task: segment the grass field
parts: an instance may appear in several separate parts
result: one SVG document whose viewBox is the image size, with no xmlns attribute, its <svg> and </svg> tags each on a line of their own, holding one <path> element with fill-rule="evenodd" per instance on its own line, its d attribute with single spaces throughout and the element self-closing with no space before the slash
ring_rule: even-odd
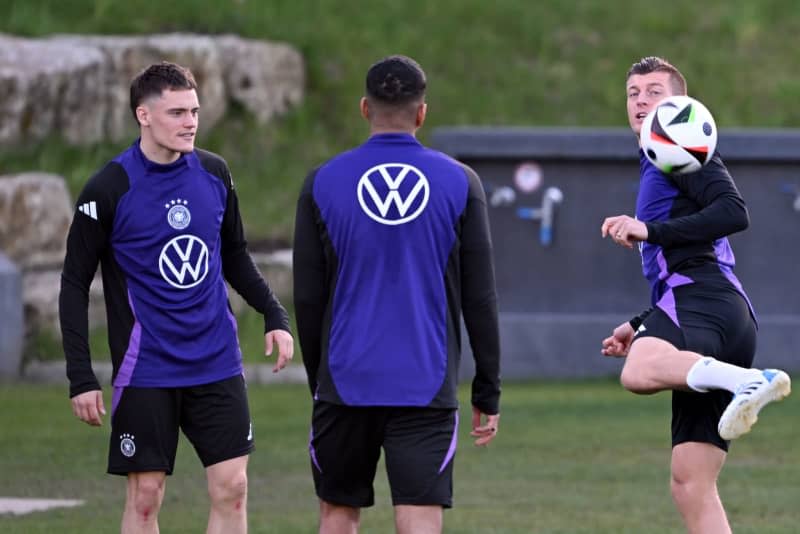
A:
<svg viewBox="0 0 800 534">
<path fill-rule="evenodd" d="M 463 424 L 455 470 L 455 507 L 445 513 L 445 531 L 455 533 L 641 534 L 683 532 L 668 490 L 669 434 L 669 394 L 640 398 L 623 391 L 614 380 L 565 383 L 517 383 L 504 386 L 500 435 L 487 449 L 473 447 Z M 0 533 L 88 533 L 117 531 L 123 497 L 123 479 L 104 474 L 108 426 L 95 430 L 77 422 L 69 411 L 65 387 L 21 385 L 0 387 L 0 496 L 85 499 L 84 507 L 41 512 L 25 516 L 0 516 Z M 305 385 L 250 387 L 250 398 L 258 447 L 250 462 L 250 530 L 255 533 L 312 533 L 316 527 L 316 502 L 311 481 L 306 449 L 310 403 Z M 800 457 L 797 453 L 800 427 L 796 422 L 800 399 L 797 395 L 765 410 L 755 430 L 734 443 L 719 487 L 736 533 L 757 534 L 797 533 L 800 519 Z M 202 467 L 183 438 L 174 475 L 169 479 L 161 520 L 162 533 L 194 533 L 203 531 L 207 504 Z M 363 511 L 363 533 L 391 533 L 391 510 L 383 471 L 379 471 L 375 507 Z M 462 421 L 467 421 L 467 390 L 461 390 Z"/>
<path fill-rule="evenodd" d="M 721 129 L 744 126 L 793 127 L 800 125 L 800 82 L 793 66 L 800 60 L 800 48 L 790 45 L 800 26 L 796 0 L 732 0 L 725 2 L 672 1 L 669 6 L 608 0 L 478 1 L 474 0 L 338 2 L 331 0 L 177 0 L 154 3 L 114 0 L 0 0 L 0 32 L 39 37 L 54 33 L 140 34 L 168 32 L 233 33 L 252 38 L 285 41 L 299 48 L 308 63 L 307 97 L 301 106 L 270 126 L 260 126 L 236 110 L 199 143 L 226 156 L 241 196 L 243 215 L 250 241 L 290 242 L 295 198 L 307 170 L 362 140 L 368 131 L 356 112 L 366 67 L 381 56 L 399 52 L 417 57 L 429 75 L 429 121 L 420 138 L 426 142 L 436 125 L 625 126 L 623 73 L 635 58 L 655 53 L 673 60 L 688 75 L 690 92 L 710 106 Z M 504 391 L 501 434 L 487 450 L 472 447 L 463 426 L 455 473 L 456 507 L 444 515 L 447 533 L 642 534 L 683 532 L 669 495 L 669 395 L 639 398 L 626 393 L 613 381 L 593 382 L 508 384 Z M 0 516 L 1 533 L 89 533 L 117 531 L 124 494 L 122 479 L 104 475 L 108 426 L 98 431 L 76 422 L 69 409 L 65 387 L 2 384 L 0 396 L 0 496 L 86 499 L 87 506 L 16 517 Z M 316 509 L 306 451 L 310 403 L 305 385 L 250 388 L 258 447 L 250 466 L 250 527 L 254 533 L 307 533 L 315 531 Z M 766 410 L 755 432 L 735 444 L 719 484 L 736 533 L 764 534 L 800 532 L 800 426 L 797 422 L 800 394 Z M 0 149 L 0 175 L 35 169 L 64 175 L 74 195 L 92 172 L 129 142 L 75 148 L 54 139 L 43 144 Z M 183 439 L 175 475 L 168 482 L 161 524 L 164 533 L 203 532 L 207 503 L 202 468 Z M 364 512 L 362 533 L 390 533 L 391 509 L 382 475 L 377 485 L 378 506 Z M 242 348 L 249 363 L 261 359 L 260 319 L 245 314 L 240 325 Z M 93 337 L 92 350 L 98 356 L 107 348 L 103 331 Z M 60 345 L 43 341 L 38 349 L 60 355 Z"/>
</svg>

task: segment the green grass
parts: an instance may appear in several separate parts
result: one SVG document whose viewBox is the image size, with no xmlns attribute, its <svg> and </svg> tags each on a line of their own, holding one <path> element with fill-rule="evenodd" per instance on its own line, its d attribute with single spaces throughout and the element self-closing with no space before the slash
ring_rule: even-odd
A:
<svg viewBox="0 0 800 534">
<path fill-rule="evenodd" d="M 427 141 L 433 128 L 444 125 L 625 126 L 623 76 L 633 59 L 654 53 L 672 59 L 688 77 L 690 93 L 707 103 L 721 129 L 744 126 L 797 127 L 800 123 L 796 72 L 800 51 L 790 39 L 800 31 L 800 17 L 795 0 L 736 0 L 704 3 L 676 0 L 667 8 L 646 3 L 577 1 L 464 0 L 347 2 L 328 0 L 178 0 L 156 3 L 112 0 L 7 0 L 0 3 L 0 32 L 38 37 L 56 33 L 138 34 L 164 32 L 233 33 L 252 38 L 285 41 L 300 49 L 307 62 L 307 95 L 302 105 L 266 128 L 235 110 L 199 144 L 224 155 L 232 168 L 250 241 L 286 244 L 291 240 L 295 196 L 308 169 L 362 140 L 368 132 L 356 109 L 366 67 L 389 53 L 405 53 L 417 58 L 429 74 L 429 120 L 419 137 Z M 529 383 L 505 387 L 501 434 L 488 450 L 471 447 L 464 427 L 455 469 L 456 507 L 445 515 L 446 531 L 462 533 L 682 533 L 668 490 L 669 395 L 640 398 L 622 392 L 615 383 L 594 382 L 566 384 Z M 87 499 L 87 507 L 0 518 L 0 532 L 78 533 L 115 531 L 124 494 L 122 479 L 104 475 L 108 433 L 76 423 L 69 410 L 65 387 L 2 385 L 0 395 L 0 495 Z M 251 532 L 314 532 L 316 510 L 305 448 L 310 407 L 305 385 L 250 388 L 258 444 L 250 469 Z M 792 398 L 766 411 L 757 431 L 735 444 L 719 484 L 737 533 L 788 533 L 797 531 L 800 469 L 796 448 L 800 427 L 786 423 L 797 416 L 798 400 Z M 75 148 L 53 138 L 42 144 L 0 149 L 0 174 L 39 169 L 64 175 L 74 195 L 89 175 L 129 142 Z M 161 524 L 163 532 L 198 532 L 204 530 L 206 502 L 202 468 L 183 439 L 175 477 L 170 478 Z M 377 507 L 364 511 L 363 532 L 388 532 L 391 516 L 386 486 L 379 475 Z M 263 341 L 259 317 L 240 316 L 240 338 L 246 362 L 261 357 Z M 107 352 L 103 330 L 92 334 L 93 354 Z"/>
<path fill-rule="evenodd" d="M 626 126 L 623 77 L 631 62 L 643 55 L 658 54 L 673 60 L 688 76 L 690 92 L 708 104 L 721 128 L 745 126 L 797 127 L 800 123 L 797 77 L 792 66 L 800 62 L 800 48 L 788 45 L 800 29 L 800 14 L 794 0 L 736 0 L 698 3 L 691 0 L 674 0 L 667 8 L 646 3 L 589 0 L 524 2 L 517 0 L 478 1 L 474 0 L 344 2 L 331 0 L 177 0 L 166 3 L 127 2 L 107 0 L 7 0 L 0 4 L 0 32 L 40 37 L 56 33 L 136 34 L 179 31 L 216 34 L 235 33 L 249 38 L 285 41 L 300 49 L 307 62 L 307 95 L 302 105 L 271 126 L 261 127 L 236 112 L 202 141 L 202 145 L 223 154 L 229 161 L 243 200 L 242 209 L 250 238 L 285 243 L 291 239 L 296 194 L 307 171 L 338 152 L 360 142 L 368 132 L 356 109 L 367 66 L 389 53 L 406 53 L 418 59 L 429 75 L 429 121 L 420 138 L 427 140 L 433 127 L 444 125 L 531 125 Z M 74 193 L 93 171 L 128 143 L 75 149 L 55 140 L 45 144 L 3 150 L 0 154 L 0 172 L 40 169 L 65 175 Z"/>
<path fill-rule="evenodd" d="M 684 532 L 669 495 L 669 394 L 641 398 L 625 392 L 613 380 L 572 383 L 519 383 L 505 385 L 500 432 L 495 442 L 485 449 L 474 448 L 468 436 L 467 390 L 461 389 L 462 423 L 455 472 L 455 507 L 445 513 L 445 531 L 457 533 L 535 533 L 562 534 L 677 533 Z M 64 387 L 12 385 L 0 389 L 0 475 L 0 496 L 85 499 L 88 504 L 78 508 L 35 513 L 22 517 L 0 516 L 0 531 L 18 533 L 75 533 L 115 531 L 124 497 L 124 480 L 104 474 L 108 439 L 108 421 L 101 430 L 78 423 L 71 414 Z M 250 386 L 250 400 L 258 446 L 250 462 L 250 530 L 255 533 L 306 533 L 315 531 L 317 509 L 306 450 L 310 404 L 305 385 Z M 791 423 L 800 406 L 797 396 L 765 409 L 754 432 L 735 442 L 718 485 L 736 533 L 769 534 L 797 532 L 800 466 L 796 450 L 800 427 Z M 207 508 L 203 470 L 186 440 L 182 438 L 175 475 L 170 477 L 160 522 L 163 533 L 202 532 Z M 363 533 L 389 533 L 392 514 L 384 472 L 380 469 L 376 484 L 376 506 L 363 511 Z"/>
</svg>

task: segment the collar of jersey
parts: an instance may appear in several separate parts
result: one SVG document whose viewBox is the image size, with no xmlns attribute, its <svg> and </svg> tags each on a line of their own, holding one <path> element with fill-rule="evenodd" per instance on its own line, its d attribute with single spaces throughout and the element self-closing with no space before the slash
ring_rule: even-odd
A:
<svg viewBox="0 0 800 534">
<path fill-rule="evenodd" d="M 161 174 L 169 174 L 188 166 L 193 166 L 192 164 L 195 158 L 195 153 L 182 154 L 178 159 L 173 162 L 166 164 L 157 163 L 149 160 L 141 150 L 140 145 L 140 139 L 137 139 L 133 145 L 134 150 L 144 168 L 148 173 Z"/>
<path fill-rule="evenodd" d="M 420 145 L 420 143 L 412 134 L 403 132 L 398 132 L 394 133 L 381 133 L 370 136 L 367 142 L 369 144 L 409 144 Z"/>
</svg>

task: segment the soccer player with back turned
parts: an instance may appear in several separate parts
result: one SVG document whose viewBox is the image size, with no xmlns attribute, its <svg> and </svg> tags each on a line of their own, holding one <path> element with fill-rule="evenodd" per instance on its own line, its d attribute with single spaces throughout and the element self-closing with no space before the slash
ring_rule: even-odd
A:
<svg viewBox="0 0 800 534">
<path fill-rule="evenodd" d="M 672 389 L 672 438 L 671 489 L 673 498 L 689 532 L 724 534 L 731 530 L 715 484 L 726 457 L 729 441 L 749 431 L 762 407 L 789 394 L 791 381 L 784 371 L 751 369 L 756 346 L 756 319 L 748 297 L 733 271 L 734 257 L 727 236 L 745 229 L 750 222 L 746 206 L 718 152 L 700 171 L 682 175 L 665 175 L 649 162 L 640 149 L 640 186 L 636 206 L 636 219 L 622 214 L 606 218 L 601 227 L 602 235 L 625 247 L 640 246 L 644 273 L 652 288 L 651 308 L 629 322 L 619 325 L 603 343 L 602 353 L 608 356 L 627 356 L 620 379 L 625 388 L 641 395 Z M 664 97 L 686 94 L 686 80 L 675 67 L 659 57 L 646 57 L 631 66 L 626 81 L 628 119 L 638 137 L 645 117 Z"/>
<path fill-rule="evenodd" d="M 414 136 L 426 117 L 426 76 L 418 64 L 406 56 L 391 56 L 376 63 L 368 70 L 361 112 L 370 125 L 370 137 L 363 145 L 341 154 L 315 169 L 306 180 L 298 200 L 294 248 L 294 280 L 298 335 L 314 401 L 310 441 L 312 471 L 320 504 L 320 533 L 356 533 L 362 508 L 373 504 L 373 484 L 377 463 L 383 448 L 398 533 L 417 534 L 439 533 L 442 528 L 442 509 L 452 506 L 452 473 L 458 426 L 457 387 L 460 347 L 460 319 L 462 311 L 476 364 L 476 373 L 472 385 L 472 434 L 480 446 L 496 436 L 499 418 L 499 342 L 493 262 L 485 198 L 478 176 L 469 168 L 443 154 L 423 146 Z"/>
<path fill-rule="evenodd" d="M 127 476 L 127 494 L 121 528 L 123 533 L 158 533 L 158 515 L 165 492 L 166 475 L 172 474 L 180 429 L 188 437 L 206 469 L 210 504 L 207 533 L 246 533 L 247 461 L 254 444 L 235 318 L 229 305 L 226 281 L 265 317 L 265 342 L 268 355 L 276 345 L 279 355 L 273 371 L 277 372 L 292 358 L 293 344 L 286 313 L 255 266 L 247 250 L 235 189 L 225 160 L 214 154 L 194 147 L 200 110 L 193 74 L 181 66 L 166 62 L 148 67 L 131 82 L 130 103 L 141 137 L 88 180 L 78 199 L 78 206 L 69 232 L 60 293 L 60 317 L 73 413 L 82 421 L 98 427 L 105 412 L 101 388 L 92 370 L 88 342 L 88 291 L 99 262 L 102 272 L 113 372 L 113 392 L 108 473 Z"/>
</svg>

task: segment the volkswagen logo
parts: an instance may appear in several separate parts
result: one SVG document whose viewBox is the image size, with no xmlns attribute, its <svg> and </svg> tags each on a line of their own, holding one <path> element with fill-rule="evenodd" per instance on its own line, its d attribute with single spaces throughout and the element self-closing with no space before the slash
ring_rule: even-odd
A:
<svg viewBox="0 0 800 534">
<path fill-rule="evenodd" d="M 172 286 L 179 289 L 188 289 L 201 283 L 208 273 L 208 266 L 209 252 L 205 242 L 193 235 L 186 234 L 171 239 L 163 248 L 159 256 L 159 269 L 164 280 Z"/>
<path fill-rule="evenodd" d="M 382 224 L 389 225 L 400 225 L 413 220 L 419 216 L 426 206 L 429 199 L 430 191 L 429 181 L 421 171 L 414 166 L 403 163 L 385 163 L 371 168 L 364 173 L 358 182 L 357 193 L 359 203 L 363 211 L 372 219 Z"/>
</svg>

